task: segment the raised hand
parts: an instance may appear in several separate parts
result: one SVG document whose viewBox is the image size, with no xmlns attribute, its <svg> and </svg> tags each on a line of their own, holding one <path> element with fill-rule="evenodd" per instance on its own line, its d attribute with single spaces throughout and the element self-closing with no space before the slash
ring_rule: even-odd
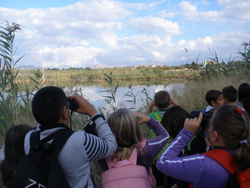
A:
<svg viewBox="0 0 250 188">
<path fill-rule="evenodd" d="M 80 96 L 68 96 L 68 98 L 72 98 L 76 100 L 79 105 L 79 108 L 76 110 L 74 111 L 82 114 L 85 114 L 91 117 L 97 112 L 94 107 L 93 107 L 91 103 L 90 103 L 84 98 Z"/>
<path fill-rule="evenodd" d="M 134 112 L 135 116 L 137 117 L 139 125 L 140 124 L 147 123 L 150 119 L 150 117 L 145 115 L 138 112 Z"/>
<path fill-rule="evenodd" d="M 196 118 L 192 119 L 191 117 L 190 119 L 188 118 L 187 117 L 184 123 L 184 128 L 195 134 L 196 134 L 200 126 L 201 120 L 202 122 L 203 114 L 201 111 L 198 119 Z"/>
</svg>

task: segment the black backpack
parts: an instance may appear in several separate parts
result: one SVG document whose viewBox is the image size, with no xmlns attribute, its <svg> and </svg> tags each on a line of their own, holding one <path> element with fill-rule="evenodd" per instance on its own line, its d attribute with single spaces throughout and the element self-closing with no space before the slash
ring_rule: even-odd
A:
<svg viewBox="0 0 250 188">
<path fill-rule="evenodd" d="M 68 188 L 70 187 L 65 178 L 63 172 L 62 168 L 60 164 L 57 159 L 57 156 L 70 136 L 74 133 L 72 130 L 66 129 L 60 129 L 47 137 L 40 141 L 40 131 L 36 131 L 31 134 L 30 141 L 31 145 L 29 154 L 22 157 L 19 163 L 15 174 L 14 183 L 14 188 L 23 188 L 27 187 L 32 188 L 64 188 Z M 54 139 L 52 144 L 46 143 L 51 140 Z"/>
</svg>

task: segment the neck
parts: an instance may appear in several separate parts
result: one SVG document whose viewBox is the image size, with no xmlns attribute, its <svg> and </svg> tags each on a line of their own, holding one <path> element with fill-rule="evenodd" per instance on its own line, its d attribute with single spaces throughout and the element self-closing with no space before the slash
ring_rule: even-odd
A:
<svg viewBox="0 0 250 188">
<path fill-rule="evenodd" d="M 228 102 L 226 103 L 223 104 L 232 105 L 236 105 L 236 102 Z"/>
<path fill-rule="evenodd" d="M 167 107 L 165 108 L 158 108 L 159 111 L 165 111 L 169 108 Z"/>
</svg>

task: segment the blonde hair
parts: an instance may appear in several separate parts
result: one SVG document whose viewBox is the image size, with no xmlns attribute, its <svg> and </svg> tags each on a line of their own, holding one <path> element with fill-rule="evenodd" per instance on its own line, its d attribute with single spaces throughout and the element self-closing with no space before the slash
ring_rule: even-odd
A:
<svg viewBox="0 0 250 188">
<path fill-rule="evenodd" d="M 133 112 L 125 108 L 121 108 L 112 113 L 108 119 L 108 122 L 110 127 L 116 138 L 117 143 L 118 145 L 121 149 L 121 151 L 117 152 L 113 158 L 112 159 L 116 158 L 119 161 L 124 160 L 129 158 L 134 148 L 136 148 L 139 156 L 141 148 L 139 144 L 143 139 L 143 137 L 141 133 L 137 119 Z"/>
</svg>

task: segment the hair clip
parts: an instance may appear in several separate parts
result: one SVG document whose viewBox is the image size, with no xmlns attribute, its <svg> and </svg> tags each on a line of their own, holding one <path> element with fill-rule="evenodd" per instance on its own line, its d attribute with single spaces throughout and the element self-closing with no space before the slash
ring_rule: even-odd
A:
<svg viewBox="0 0 250 188">
<path fill-rule="evenodd" d="M 240 141 L 240 145 L 241 144 L 245 143 L 248 144 L 248 141 L 247 140 L 244 140 Z"/>
<path fill-rule="evenodd" d="M 243 114 L 243 111 L 239 108 L 237 109 L 236 110 L 238 114 Z"/>
</svg>

